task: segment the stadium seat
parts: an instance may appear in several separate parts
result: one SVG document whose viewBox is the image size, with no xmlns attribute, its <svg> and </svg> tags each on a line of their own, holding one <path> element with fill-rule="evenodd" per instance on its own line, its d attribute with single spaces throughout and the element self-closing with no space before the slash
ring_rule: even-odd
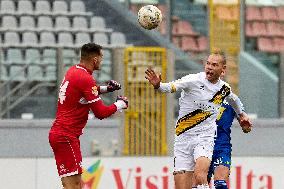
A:
<svg viewBox="0 0 284 189">
<path fill-rule="evenodd" d="M 48 67 L 47 65 L 46 72 L 44 79 L 48 81 L 55 81 L 56 79 L 56 66 L 54 65 L 49 65 Z"/>
<path fill-rule="evenodd" d="M 24 67 L 22 66 L 17 66 L 15 65 L 10 67 L 9 80 L 18 81 L 24 81 L 26 80 L 25 71 Z"/>
<path fill-rule="evenodd" d="M 68 15 L 68 9 L 67 2 L 63 0 L 56 0 L 53 2 L 53 6 L 52 13 L 56 15 Z"/>
<path fill-rule="evenodd" d="M 21 16 L 20 19 L 20 29 L 23 30 L 35 30 L 35 21 L 33 17 L 31 16 Z"/>
<path fill-rule="evenodd" d="M 111 51 L 106 49 L 104 49 L 103 52 L 103 64 L 110 65 L 111 65 L 111 60 L 112 56 L 111 55 Z"/>
<path fill-rule="evenodd" d="M 263 20 L 266 20 L 271 21 L 269 20 L 275 21 L 279 20 L 277 13 L 274 7 L 262 7 L 261 10 Z"/>
<path fill-rule="evenodd" d="M 51 15 L 51 9 L 49 1 L 45 0 L 37 0 L 35 3 L 35 14 L 38 15 Z"/>
<path fill-rule="evenodd" d="M 187 21 L 183 20 L 178 21 L 176 24 L 173 24 L 173 28 L 172 33 L 174 35 L 190 35 L 194 36 L 198 35 L 197 33 L 193 31 L 192 25 Z"/>
<path fill-rule="evenodd" d="M 276 9 L 279 20 L 284 21 L 284 6 L 280 6 L 282 7 L 277 7 Z"/>
<path fill-rule="evenodd" d="M 72 30 L 77 31 L 75 30 L 80 31 L 84 31 L 88 30 L 88 22 L 86 18 L 84 17 L 75 16 L 73 19 L 73 25 Z"/>
<path fill-rule="evenodd" d="M 284 31 L 283 33 L 284 29 L 283 31 L 284 28 L 283 25 L 279 22 L 268 22 L 267 25 L 267 29 L 268 35 L 273 36 L 284 36 Z"/>
<path fill-rule="evenodd" d="M 1 0 L 0 3 L 0 14 L 16 14 L 15 3 L 15 1 L 7 0 Z"/>
<path fill-rule="evenodd" d="M 70 31 L 71 27 L 70 21 L 68 17 L 64 16 L 59 16 L 55 18 L 55 29 L 58 31 Z"/>
<path fill-rule="evenodd" d="M 23 54 L 21 49 L 13 48 L 9 48 L 11 49 L 7 49 L 7 52 L 6 63 L 11 64 L 24 64 L 26 63 L 23 57 Z"/>
<path fill-rule="evenodd" d="M 78 57 L 75 51 L 76 50 L 70 49 L 63 49 L 63 57 L 64 65 L 70 66 L 75 64 L 78 63 Z"/>
<path fill-rule="evenodd" d="M 209 49 L 208 44 L 208 40 L 206 36 L 201 36 L 197 38 L 197 40 L 199 51 L 204 52 L 208 50 Z"/>
<path fill-rule="evenodd" d="M 105 47 L 109 46 L 108 37 L 105 33 L 94 33 L 93 36 L 93 42 L 101 45 Z"/>
<path fill-rule="evenodd" d="M 49 31 L 53 30 L 53 25 L 52 18 L 48 16 L 39 16 L 38 18 L 38 22 L 37 29 L 40 31 Z"/>
<path fill-rule="evenodd" d="M 62 33 L 58 33 L 58 43 L 56 43 L 60 46 L 65 47 L 73 47 L 74 43 L 73 42 L 73 37 L 71 33 L 67 32 L 60 32 Z"/>
<path fill-rule="evenodd" d="M 30 47 L 38 47 L 38 38 L 36 33 L 34 32 L 25 32 L 24 31 L 23 36 L 22 46 L 27 48 Z"/>
<path fill-rule="evenodd" d="M 251 22 L 247 22 L 245 26 L 245 30 L 246 36 L 251 37 L 255 36 L 254 31 L 252 27 L 252 23 Z"/>
<path fill-rule="evenodd" d="M 263 22 L 253 22 L 252 24 L 253 32 L 254 36 L 267 36 L 268 34 L 265 23 Z"/>
<path fill-rule="evenodd" d="M 126 43 L 126 39 L 124 34 L 120 32 L 115 32 L 111 33 L 110 39 L 111 45 L 116 46 L 124 46 Z"/>
<path fill-rule="evenodd" d="M 160 23 L 158 30 L 159 28 L 159 32 L 163 35 L 166 35 L 167 33 L 167 24 L 165 20 L 161 20 L 163 21 Z"/>
<path fill-rule="evenodd" d="M 1 30 L 3 31 L 14 30 L 18 29 L 18 27 L 17 18 L 14 16 L 3 16 L 2 19 L 2 25 Z"/>
<path fill-rule="evenodd" d="M 85 7 L 85 5 L 83 1 L 79 0 L 74 0 L 70 2 L 70 13 L 73 15 L 91 16 L 92 14 L 92 12 L 86 12 Z"/>
<path fill-rule="evenodd" d="M 8 47 L 20 46 L 20 41 L 19 34 L 15 32 L 5 32 L 4 35 L 4 44 L 7 48 Z"/>
<path fill-rule="evenodd" d="M 39 42 L 40 46 L 45 47 L 52 47 L 53 45 L 53 48 L 56 44 L 55 36 L 54 33 L 50 32 L 43 32 L 41 33 L 40 34 L 40 40 Z"/>
<path fill-rule="evenodd" d="M 4 81 L 8 80 L 8 74 L 6 66 L 1 65 L 0 68 L 1 69 L 0 72 L 0 80 Z"/>
<path fill-rule="evenodd" d="M 187 51 L 198 52 L 199 50 L 198 46 L 197 45 L 196 41 L 194 37 L 182 37 L 181 46 L 182 50 Z"/>
<path fill-rule="evenodd" d="M 33 1 L 27 0 L 22 0 L 18 1 L 18 6 L 17 13 L 20 15 L 30 15 L 34 13 L 32 2 Z"/>
<path fill-rule="evenodd" d="M 43 64 L 51 65 L 55 65 L 56 63 L 56 50 L 54 49 L 49 49 L 45 48 L 47 49 L 43 49 L 43 53 L 42 60 Z"/>
<path fill-rule="evenodd" d="M 257 39 L 257 42 L 258 48 L 260 51 L 269 52 L 275 52 L 275 50 L 273 46 L 273 42 L 271 38 L 267 38 L 261 37 Z"/>
<path fill-rule="evenodd" d="M 80 33 L 76 33 L 75 36 L 75 46 L 80 47 L 84 44 L 92 42 L 91 41 L 90 35 L 89 33 L 79 32 Z"/>
<path fill-rule="evenodd" d="M 99 16 L 95 16 L 91 18 L 90 25 L 90 30 L 95 31 L 99 31 L 110 32 L 113 30 L 109 28 L 106 28 L 106 26 L 104 18 Z"/>
<path fill-rule="evenodd" d="M 41 55 L 39 49 L 33 48 L 29 49 L 26 49 L 25 52 L 25 60 L 27 64 L 41 64 Z"/>
<path fill-rule="evenodd" d="M 284 38 L 276 37 L 274 39 L 273 37 L 274 49 L 277 53 L 278 52 L 284 52 Z"/>
<path fill-rule="evenodd" d="M 262 17 L 261 12 L 259 7 L 253 6 L 248 6 L 246 9 L 246 19 L 247 21 L 262 20 Z"/>
<path fill-rule="evenodd" d="M 33 80 L 39 81 L 43 80 L 43 75 L 42 68 L 38 65 L 29 65 L 28 68 L 28 77 L 27 79 L 31 81 L 35 81 Z"/>
</svg>

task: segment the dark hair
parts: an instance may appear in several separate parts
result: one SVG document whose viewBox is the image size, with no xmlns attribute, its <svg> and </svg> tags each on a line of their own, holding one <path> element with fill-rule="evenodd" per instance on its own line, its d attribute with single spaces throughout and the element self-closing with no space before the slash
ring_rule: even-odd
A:
<svg viewBox="0 0 284 189">
<path fill-rule="evenodd" d="M 84 44 L 81 49 L 81 59 L 88 59 L 91 57 L 89 56 L 97 55 L 97 56 L 101 54 L 102 46 L 99 45 L 94 43 L 86 43 L 88 44 Z"/>
<path fill-rule="evenodd" d="M 222 59 L 221 63 L 224 65 L 226 65 L 226 59 L 227 61 L 226 56 L 224 52 L 225 51 L 223 51 L 219 49 L 214 49 L 211 54 L 220 56 Z"/>
</svg>

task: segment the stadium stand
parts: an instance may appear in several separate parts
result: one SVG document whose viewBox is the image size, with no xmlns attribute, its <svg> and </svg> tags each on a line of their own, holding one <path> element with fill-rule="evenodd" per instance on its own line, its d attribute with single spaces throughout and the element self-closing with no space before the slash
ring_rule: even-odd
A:
<svg viewBox="0 0 284 189">
<path fill-rule="evenodd" d="M 267 1 L 247 0 L 245 15 L 246 21 L 245 27 L 246 41 L 245 47 L 247 51 L 253 55 L 261 55 L 257 57 L 267 68 L 277 74 L 280 52 L 284 50 L 283 44 L 284 36 L 284 6 L 282 1 L 266 0 Z M 197 0 L 192 2 L 185 0 L 173 1 L 173 5 L 172 32 L 172 42 L 177 46 L 191 55 L 200 55 L 205 54 L 208 50 L 208 34 L 207 27 L 208 23 L 207 14 L 207 1 L 201 1 Z M 227 20 L 235 19 L 238 15 L 235 9 L 230 9 L 230 7 L 218 7 L 217 13 L 218 17 Z M 143 4 L 132 4 L 129 9 L 136 13 Z M 163 11 L 167 11 L 167 8 L 163 1 L 160 1 L 160 4 L 156 5 Z M 160 33 L 165 34 L 165 29 L 163 25 L 160 28 Z"/>
<path fill-rule="evenodd" d="M 30 0 L 14 1 L 6 0 L 0 0 L 0 18 L 1 22 L 0 29 L 0 37 L 1 59 L 0 66 L 1 70 L 0 87 L 2 88 L 7 85 L 21 87 L 25 93 L 27 88 L 32 88 L 45 82 L 56 83 L 57 51 L 58 46 L 63 48 L 63 62 L 65 71 L 72 65 L 78 63 L 79 59 L 79 53 L 78 49 L 83 44 L 89 42 L 94 42 L 102 44 L 107 48 L 106 52 L 111 53 L 110 48 L 128 46 L 125 34 L 111 28 L 105 23 L 105 19 L 98 15 L 94 16 L 92 12 L 86 10 L 85 2 L 78 0 L 71 1 L 57 0 L 52 1 L 44 0 L 34 1 Z M 106 63 L 102 69 L 102 75 L 95 75 L 99 82 L 103 82 L 111 78 L 110 72 L 111 68 L 111 57 L 109 54 L 104 58 Z M 45 96 L 54 98 L 54 87 L 51 91 L 44 94 Z M 20 92 L 15 90 L 14 96 L 20 95 L 25 96 Z M 27 100 L 31 97 L 27 97 Z"/>
</svg>

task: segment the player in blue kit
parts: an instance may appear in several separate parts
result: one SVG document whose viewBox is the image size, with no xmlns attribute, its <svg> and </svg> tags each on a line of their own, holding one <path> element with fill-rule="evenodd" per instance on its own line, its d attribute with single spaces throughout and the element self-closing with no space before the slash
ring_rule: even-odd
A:
<svg viewBox="0 0 284 189">
<path fill-rule="evenodd" d="M 208 173 L 208 183 L 210 183 L 211 178 L 214 173 L 214 183 L 215 189 L 228 189 L 226 181 L 229 178 L 231 162 L 231 153 L 232 149 L 231 138 L 231 128 L 234 118 L 237 116 L 233 108 L 225 101 L 223 102 L 219 110 L 219 114 L 216 120 L 217 126 L 217 134 L 214 141 L 214 149 L 211 162 Z M 247 115 L 244 113 L 249 121 L 247 123 L 243 124 L 239 122 L 242 129 L 245 134 L 251 131 L 252 125 Z M 192 189 L 195 189 L 195 179 L 193 179 L 193 185 Z"/>
<path fill-rule="evenodd" d="M 215 142 L 213 154 L 211 164 L 208 173 L 208 182 L 210 182 L 212 176 L 214 173 L 214 185 L 216 189 L 228 189 L 226 182 L 227 179 L 229 178 L 231 162 L 231 153 L 232 149 L 231 138 L 231 128 L 233 121 L 236 116 L 236 114 L 234 110 L 228 103 L 224 102 L 221 107 L 219 114 L 216 121 L 217 125 L 217 137 L 215 138 Z M 250 132 L 252 127 L 251 122 L 244 125 L 240 124 L 244 133 Z"/>
</svg>

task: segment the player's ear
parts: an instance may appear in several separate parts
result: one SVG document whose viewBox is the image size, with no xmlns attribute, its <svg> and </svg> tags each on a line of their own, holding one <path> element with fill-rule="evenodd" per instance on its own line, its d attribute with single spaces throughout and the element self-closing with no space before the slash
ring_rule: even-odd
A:
<svg viewBox="0 0 284 189">
<path fill-rule="evenodd" d="M 97 55 L 96 57 L 95 55 L 93 58 L 93 63 L 97 63 L 98 59 Z"/>
</svg>

